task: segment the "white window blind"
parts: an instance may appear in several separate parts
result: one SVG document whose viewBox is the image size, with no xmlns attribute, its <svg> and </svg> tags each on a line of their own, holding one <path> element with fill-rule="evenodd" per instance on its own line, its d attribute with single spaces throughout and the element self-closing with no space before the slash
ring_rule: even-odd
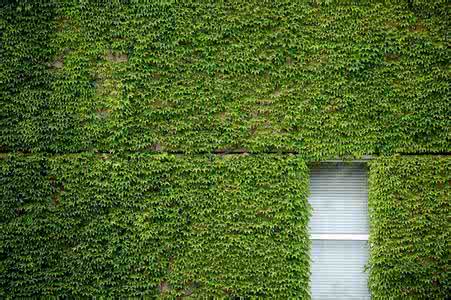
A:
<svg viewBox="0 0 451 300">
<path fill-rule="evenodd" d="M 365 163 L 340 163 L 322 163 L 311 168 L 311 187 L 309 201 L 313 209 L 310 225 L 310 231 L 312 242 L 312 251 L 311 256 L 312 260 L 311 291 L 313 300 L 332 299 L 370 299 L 367 283 L 367 274 L 363 271 L 368 258 L 368 218 L 367 207 L 368 197 L 367 174 Z"/>
</svg>

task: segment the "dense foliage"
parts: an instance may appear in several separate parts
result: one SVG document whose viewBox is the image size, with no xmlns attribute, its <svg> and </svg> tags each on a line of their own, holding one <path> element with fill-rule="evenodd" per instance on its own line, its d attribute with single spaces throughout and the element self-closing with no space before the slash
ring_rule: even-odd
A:
<svg viewBox="0 0 451 300">
<path fill-rule="evenodd" d="M 309 211 L 307 203 L 308 181 L 308 169 L 303 162 L 294 156 L 260 156 L 234 155 L 205 157 L 201 156 L 148 155 L 102 156 L 84 154 L 47 158 L 34 156 L 22 157 L 11 156 L 0 161 L 0 291 L 0 297 L 39 296 L 146 296 L 240 297 L 261 296 L 283 298 L 308 298 L 309 263 L 308 252 L 310 245 L 307 229 Z"/>
<path fill-rule="evenodd" d="M 401 153 L 450 152 L 449 24 L 447 0 L 325 0 L 143 1 L 13 0 L 0 3 L 0 151 L 6 158 L 0 160 L 0 297 L 39 296 L 150 296 L 237 297 L 308 298 L 309 265 L 307 224 L 309 211 L 306 201 L 309 180 L 303 160 Z M 450 212 L 446 199 L 448 159 L 381 159 L 371 165 L 372 249 L 370 286 L 375 298 L 440 298 L 449 290 L 446 275 L 448 235 L 445 212 Z M 211 155 L 231 152 L 252 152 L 257 155 Z"/>
<path fill-rule="evenodd" d="M 243 149 L 254 152 L 277 151 L 293 151 L 318 158 L 340 155 L 357 155 L 398 152 L 439 152 L 449 150 L 450 103 L 448 66 L 450 58 L 447 39 L 449 24 L 447 1 L 330 1 L 315 0 L 295 1 L 240 1 L 11 1 L 0 9 L 1 54 L 0 65 L 1 95 L 0 147 L 7 150 L 63 152 L 133 150 L 203 152 Z"/>
<path fill-rule="evenodd" d="M 446 299 L 451 294 L 450 275 L 449 267 L 451 232 L 449 221 L 451 211 L 450 207 L 451 159 L 447 157 L 394 157 L 379 159 L 371 163 L 369 202 L 369 211 L 371 223 L 370 240 L 371 248 L 369 285 L 374 299 Z"/>
</svg>

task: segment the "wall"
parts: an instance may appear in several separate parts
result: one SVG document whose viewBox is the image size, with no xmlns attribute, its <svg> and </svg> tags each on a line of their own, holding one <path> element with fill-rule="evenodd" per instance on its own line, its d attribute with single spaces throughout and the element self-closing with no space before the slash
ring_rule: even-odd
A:
<svg viewBox="0 0 451 300">
<path fill-rule="evenodd" d="M 249 297 L 254 296 L 307 298 L 308 292 L 309 264 L 308 250 L 310 245 L 307 229 L 309 210 L 307 202 L 308 184 L 308 169 L 303 161 L 293 156 L 268 155 L 186 156 L 137 154 L 120 156 L 86 154 L 82 155 L 66 155 L 50 158 L 31 156 L 10 156 L 0 161 L 0 291 L 1 296 L 25 297 L 32 296 L 150 296 L 171 297 L 192 295 L 196 297 Z"/>
<path fill-rule="evenodd" d="M 88 151 L 171 151 L 187 153 L 238 150 L 256 152 L 292 151 L 318 159 L 335 156 L 427 152 L 445 152 L 449 150 L 449 115 L 450 111 L 449 90 L 447 35 L 449 24 L 446 1 L 378 1 L 234 1 L 230 2 L 164 1 L 142 4 L 137 1 L 86 3 L 30 1 L 5 5 L 1 12 L 4 49 L 0 75 L 4 83 L 0 89 L 3 108 L 0 120 L 0 147 L 6 151 L 46 152 L 57 153 Z"/>
<path fill-rule="evenodd" d="M 328 0 L 280 1 L 169 1 L 146 3 L 139 1 L 109 1 L 94 3 L 83 1 L 10 1 L 0 5 L 0 140 L 1 164 L 0 263 L 0 297 L 56 295 L 79 296 L 122 296 L 127 295 L 217 297 L 259 296 L 308 298 L 308 244 L 306 228 L 309 211 L 305 201 L 309 183 L 304 162 L 369 155 L 385 157 L 400 154 L 437 154 L 450 152 L 449 52 L 447 39 L 449 22 L 447 1 L 340 1 Z M 440 276 L 445 259 L 441 254 L 423 271 L 411 265 L 412 256 L 406 252 L 406 266 L 391 261 L 392 273 L 383 270 L 387 263 L 381 254 L 391 255 L 385 244 L 397 239 L 397 234 L 378 235 L 388 220 L 375 210 L 373 225 L 375 249 L 372 253 L 370 285 L 376 298 L 440 297 L 449 289 Z M 374 162 L 372 202 L 384 201 L 396 211 L 398 203 L 390 200 L 396 192 L 391 177 L 379 177 L 385 163 L 397 165 L 397 159 Z M 428 206 L 438 197 L 426 165 L 437 166 L 434 157 L 423 163 L 426 175 L 422 187 L 401 176 L 396 182 L 420 190 Z M 419 203 L 415 195 L 402 192 L 403 200 Z M 417 162 L 407 159 L 404 167 L 411 168 Z M 411 242 L 420 249 L 418 237 Z M 439 217 L 444 213 L 436 209 L 432 211 Z"/>
<path fill-rule="evenodd" d="M 450 205 L 451 159 L 447 157 L 396 157 L 382 158 L 370 163 L 369 215 L 371 220 L 370 241 L 371 249 L 369 286 L 372 291 L 374 299 L 446 299 L 451 290 L 449 283 L 449 264 L 451 232 L 449 225 Z"/>
</svg>

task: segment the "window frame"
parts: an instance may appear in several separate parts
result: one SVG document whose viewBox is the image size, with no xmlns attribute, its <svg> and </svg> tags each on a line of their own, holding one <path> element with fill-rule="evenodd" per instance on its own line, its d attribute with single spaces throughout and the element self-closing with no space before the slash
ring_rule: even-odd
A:
<svg viewBox="0 0 451 300">
<path fill-rule="evenodd" d="M 368 251 L 367 253 L 369 258 L 370 252 L 369 235 L 370 229 L 369 227 L 367 233 L 364 234 L 360 233 L 310 233 L 310 224 L 309 226 L 309 238 L 312 242 L 316 240 L 323 241 L 363 241 L 367 243 L 368 247 Z M 336 159 L 312 162 L 309 167 L 311 171 L 315 166 L 320 166 L 324 163 L 338 163 L 349 164 L 358 163 L 363 164 L 365 168 L 368 176 L 368 162 L 374 158 L 370 156 L 365 156 L 361 159 L 353 160 L 348 160 Z M 369 212 L 367 209 L 367 216 L 369 219 Z M 314 211 L 312 206 L 312 215 L 313 217 Z M 368 201 L 366 204 L 368 205 Z"/>
</svg>

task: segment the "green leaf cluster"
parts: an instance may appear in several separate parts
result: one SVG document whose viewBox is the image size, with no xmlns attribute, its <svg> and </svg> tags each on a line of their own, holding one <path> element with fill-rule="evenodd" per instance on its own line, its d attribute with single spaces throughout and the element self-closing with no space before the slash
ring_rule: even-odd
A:
<svg viewBox="0 0 451 300">
<path fill-rule="evenodd" d="M 371 254 L 369 264 L 370 277 L 368 282 L 374 299 L 447 299 L 451 291 L 449 266 L 451 233 L 449 221 L 451 211 L 450 206 L 451 158 L 442 156 L 428 157 L 421 156 L 407 157 L 394 156 L 387 158 L 381 158 L 371 162 L 370 167 L 369 213 L 371 225 L 370 230 L 370 244 Z"/>
<path fill-rule="evenodd" d="M 214 297 L 223 298 L 246 297 L 309 298 L 309 251 L 310 245 L 307 227 L 310 210 L 307 202 L 308 184 L 308 169 L 302 160 L 294 156 L 264 155 L 189 156 L 137 154 L 122 155 L 68 154 L 50 157 L 10 155 L 0 161 L 0 283 L 0 297 L 32 297 L 47 296 L 70 297 L 92 296 L 118 297 L 141 296 L 168 298 L 188 296 L 196 298 Z"/>
<path fill-rule="evenodd" d="M 101 150 L 108 151 L 162 151 L 192 153 L 242 149 L 252 152 L 292 151 L 316 158 L 352 155 L 387 154 L 398 152 L 445 152 L 449 150 L 450 104 L 449 73 L 450 52 L 448 48 L 449 19 L 447 0 L 339 1 L 306 0 L 302 1 L 102 1 L 68 1 L 11 1 L 0 9 L 1 52 L 0 67 L 0 147 L 6 151 L 46 152 L 59 153 Z"/>
</svg>

